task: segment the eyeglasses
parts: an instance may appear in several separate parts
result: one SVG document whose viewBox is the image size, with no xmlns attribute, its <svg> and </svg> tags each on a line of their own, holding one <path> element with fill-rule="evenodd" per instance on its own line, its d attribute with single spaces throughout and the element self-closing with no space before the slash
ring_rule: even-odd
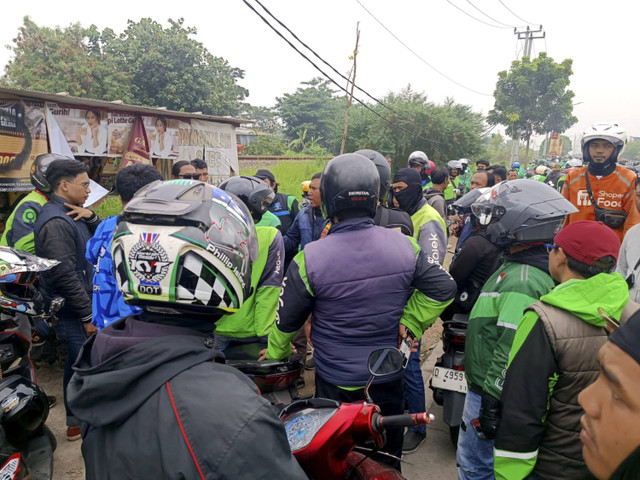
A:
<svg viewBox="0 0 640 480">
<path fill-rule="evenodd" d="M 550 244 L 544 244 L 545 248 L 546 246 L 547 251 L 549 254 L 554 250 L 560 248 L 556 245 Z"/>
<path fill-rule="evenodd" d="M 67 182 L 67 183 L 75 185 L 77 185 L 81 186 L 84 190 L 88 190 L 90 187 L 90 182 L 79 183 L 71 182 Z"/>
<path fill-rule="evenodd" d="M 180 178 L 185 179 L 190 179 L 197 180 L 200 178 L 200 174 L 196 174 L 188 174 L 178 175 Z"/>
</svg>

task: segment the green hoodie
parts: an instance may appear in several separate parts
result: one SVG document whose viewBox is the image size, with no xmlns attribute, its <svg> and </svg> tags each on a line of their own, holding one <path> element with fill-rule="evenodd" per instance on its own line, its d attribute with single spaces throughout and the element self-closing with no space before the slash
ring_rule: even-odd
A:
<svg viewBox="0 0 640 480">
<path fill-rule="evenodd" d="M 577 401 L 578 394 L 597 376 L 597 355 L 599 346 L 605 342 L 606 336 L 597 329 L 576 328 L 570 317 L 551 312 L 548 318 L 555 332 L 583 332 L 573 338 L 550 338 L 546 328 L 536 311 L 528 308 L 518 326 L 510 354 L 502 396 L 502 418 L 494 449 L 494 469 L 496 479 L 522 479 L 533 473 L 547 479 L 549 472 L 562 472 L 562 478 L 583 478 L 588 470 L 582 458 L 579 437 L 581 409 Z M 588 279 L 571 279 L 557 286 L 549 293 L 540 298 L 541 303 L 560 309 L 594 327 L 604 327 L 605 322 L 598 311 L 599 307 L 609 316 L 618 320 L 629 299 L 627 284 L 621 275 L 601 273 Z M 562 423 L 555 423 L 550 418 L 562 418 Z M 566 325 L 571 328 L 559 328 Z"/>
</svg>

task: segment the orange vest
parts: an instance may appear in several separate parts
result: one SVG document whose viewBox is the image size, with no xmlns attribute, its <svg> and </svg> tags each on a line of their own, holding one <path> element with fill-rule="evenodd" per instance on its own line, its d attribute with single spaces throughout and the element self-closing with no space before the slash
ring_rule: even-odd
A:
<svg viewBox="0 0 640 480">
<path fill-rule="evenodd" d="M 623 167 L 617 166 L 614 172 L 599 179 L 589 173 L 589 180 L 594 198 L 601 208 L 613 210 L 625 210 L 628 215 L 623 228 L 612 229 L 619 237 L 621 243 L 627 230 L 636 224 L 640 223 L 640 216 L 635 203 L 635 188 L 636 174 L 630 170 Z M 587 192 L 585 175 L 588 167 L 573 168 L 568 172 L 561 194 L 577 208 L 578 212 L 568 216 L 565 226 L 580 220 L 595 220 L 595 212 Z"/>
</svg>

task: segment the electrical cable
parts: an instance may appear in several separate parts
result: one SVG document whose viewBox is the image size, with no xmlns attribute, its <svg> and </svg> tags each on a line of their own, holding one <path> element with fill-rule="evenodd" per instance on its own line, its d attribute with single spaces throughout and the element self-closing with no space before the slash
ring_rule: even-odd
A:
<svg viewBox="0 0 640 480">
<path fill-rule="evenodd" d="M 387 27 L 370 11 L 362 4 L 360 0 L 355 0 L 374 20 L 396 40 L 423 63 L 440 75 L 455 84 L 474 93 L 484 96 L 492 97 L 493 95 L 478 91 L 458 82 L 439 70 L 428 62 L 405 43 Z"/>
<path fill-rule="evenodd" d="M 500 26 L 491 24 L 475 17 L 453 3 L 452 4 L 451 0 L 446 0 L 447 2 L 448 3 L 466 15 L 475 20 L 486 25 L 496 28 L 503 29 L 508 28 L 512 28 L 510 27 Z"/>
<path fill-rule="evenodd" d="M 339 88 L 346 93 L 349 94 L 348 90 L 343 87 L 326 73 L 294 45 L 280 32 L 246 0 L 242 0 L 256 15 L 279 36 L 292 48 L 307 61 L 317 70 L 330 81 Z M 368 105 L 356 97 L 351 97 L 365 108 L 394 128 L 431 143 L 445 145 L 445 142 L 440 142 L 424 137 L 421 135 L 410 131 L 392 122 L 377 112 Z"/>
<path fill-rule="evenodd" d="M 520 20 L 526 24 L 532 25 L 536 25 L 535 23 L 529 22 L 523 19 L 512 11 L 502 0 L 498 0 L 500 4 L 502 4 L 505 9 L 506 9 L 513 15 Z"/>
<path fill-rule="evenodd" d="M 304 42 L 281 21 L 276 17 L 258 0 L 254 0 L 266 13 L 282 27 L 297 41 L 308 50 L 317 58 L 341 78 L 347 82 L 347 87 L 351 82 L 354 86 L 354 87 L 366 95 L 371 99 L 385 108 L 398 116 L 422 129 L 424 127 L 411 119 L 398 112 L 380 100 L 376 98 L 360 87 L 351 81 L 351 72 L 347 78 L 329 63 L 325 60 L 308 45 Z"/>
<path fill-rule="evenodd" d="M 485 13 L 479 8 L 475 5 L 469 0 L 466 0 L 470 5 L 481 13 L 481 14 L 495 22 L 509 28 L 517 28 L 513 25 L 509 25 L 504 23 L 497 20 Z"/>
</svg>

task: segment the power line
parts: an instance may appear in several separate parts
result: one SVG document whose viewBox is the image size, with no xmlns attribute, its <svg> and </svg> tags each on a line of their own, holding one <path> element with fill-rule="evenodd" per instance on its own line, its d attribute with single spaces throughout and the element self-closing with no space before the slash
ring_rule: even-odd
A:
<svg viewBox="0 0 640 480">
<path fill-rule="evenodd" d="M 261 20 L 288 44 L 292 48 L 324 76 L 335 85 L 343 91 L 348 94 L 349 92 L 319 67 L 310 59 L 286 38 L 261 14 L 246 0 L 242 0 L 255 14 L 259 16 Z M 383 120 L 394 128 L 400 130 L 413 136 L 424 140 L 430 143 L 440 144 L 444 145 L 446 143 L 432 140 L 410 131 L 400 126 L 395 124 L 377 112 L 361 100 L 354 96 L 353 98 L 365 108 L 370 111 L 375 115 Z"/>
<path fill-rule="evenodd" d="M 360 0 L 355 0 L 374 20 L 396 40 L 402 45 L 418 59 L 437 73 L 453 83 L 465 89 L 480 95 L 485 96 L 492 97 L 493 95 L 481 92 L 466 86 L 458 82 L 444 73 L 439 70 L 428 62 L 405 43 L 396 35 L 388 28 L 370 11 L 362 4 Z"/>
<path fill-rule="evenodd" d="M 481 13 L 481 14 L 495 22 L 509 28 L 517 28 L 513 25 L 509 25 L 499 21 L 490 16 L 484 12 L 470 1 L 471 0 L 466 0 L 470 5 Z"/>
<path fill-rule="evenodd" d="M 273 14 L 258 0 L 254 0 L 268 15 L 282 27 L 297 41 L 342 79 L 347 82 L 347 88 L 350 82 L 352 85 L 371 99 L 385 108 L 398 116 L 422 129 L 424 127 L 411 119 L 398 112 L 357 85 L 350 80 L 351 73 L 348 78 L 345 76 L 325 60 L 308 45 L 304 42 L 280 20 Z"/>
<path fill-rule="evenodd" d="M 502 29 L 509 28 L 513 28 L 511 27 L 500 26 L 492 24 L 491 24 L 475 17 L 470 14 L 458 6 L 451 2 L 451 0 L 446 0 L 447 2 L 448 3 L 466 15 L 475 20 L 486 25 L 496 28 Z"/>
<path fill-rule="evenodd" d="M 506 9 L 513 15 L 520 20 L 526 24 L 536 24 L 532 22 L 527 22 L 527 21 L 523 19 L 512 11 L 502 0 L 498 0 L 500 4 L 502 4 L 505 9 Z"/>
</svg>

